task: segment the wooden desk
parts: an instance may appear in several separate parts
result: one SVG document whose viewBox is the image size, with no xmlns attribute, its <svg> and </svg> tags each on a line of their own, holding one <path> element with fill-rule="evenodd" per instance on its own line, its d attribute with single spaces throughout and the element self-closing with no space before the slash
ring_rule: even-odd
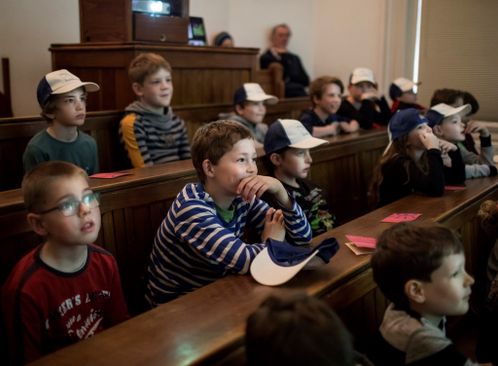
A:
<svg viewBox="0 0 498 366">
<path fill-rule="evenodd" d="M 97 242 L 114 254 L 122 273 L 123 286 L 131 312 L 135 314 L 143 310 L 143 279 L 149 259 L 154 236 L 172 201 L 186 183 L 198 181 L 190 160 L 169 163 L 148 168 L 128 170 L 133 174 L 110 180 L 92 180 L 91 186 L 101 193 L 102 228 Z M 343 135 L 331 138 L 331 143 L 312 151 L 312 156 L 315 161 L 312 166 L 311 175 L 329 196 L 333 211 L 342 222 L 366 212 L 366 194 L 369 181 L 366 172 L 387 143 L 385 130 L 359 132 L 352 135 Z M 3 229 L 0 233 L 0 283 L 2 283 L 16 262 L 40 241 L 30 229 L 26 221 L 21 192 L 17 190 L 0 192 L 0 225 Z"/>
<path fill-rule="evenodd" d="M 22 156 L 29 140 L 38 132 L 46 128 L 48 124 L 40 116 L 34 117 L 0 118 L 0 191 L 19 187 L 24 173 L 22 162 Z M 130 168 L 131 165 L 121 144 L 118 136 L 119 122 L 122 117 L 122 111 L 105 111 L 101 112 L 89 112 L 84 125 L 82 129 L 97 141 L 98 148 L 100 171 L 115 171 Z M 230 104 L 217 104 L 213 105 L 194 105 L 173 107 L 174 112 L 185 121 L 190 140 L 198 128 L 205 123 L 217 120 L 219 113 L 230 112 L 234 107 Z M 283 99 L 276 105 L 268 106 L 265 122 L 270 123 L 279 118 L 298 118 L 302 111 L 309 107 L 309 98 L 293 98 L 291 99 Z"/>
<path fill-rule="evenodd" d="M 38 361 L 34 365 L 157 365 L 243 365 L 243 341 L 245 318 L 269 295 L 288 289 L 299 289 L 323 298 L 336 310 L 355 336 L 360 346 L 376 328 L 385 308 L 386 304 L 372 279 L 368 256 L 356 257 L 343 244 L 347 233 L 377 236 L 392 224 L 380 223 L 381 219 L 393 212 L 422 212 L 421 220 L 437 221 L 461 232 L 468 256 L 476 252 L 475 237 L 476 228 L 475 213 L 483 199 L 498 198 L 498 177 L 468 181 L 466 190 L 445 193 L 443 198 L 435 198 L 412 195 L 361 217 L 316 238 L 315 243 L 332 235 L 341 242 L 341 249 L 329 264 L 314 271 L 300 273 L 288 283 L 276 288 L 261 286 L 254 282 L 250 276 L 229 276 L 194 292 L 127 321 L 94 337 L 47 356 Z"/>
</svg>

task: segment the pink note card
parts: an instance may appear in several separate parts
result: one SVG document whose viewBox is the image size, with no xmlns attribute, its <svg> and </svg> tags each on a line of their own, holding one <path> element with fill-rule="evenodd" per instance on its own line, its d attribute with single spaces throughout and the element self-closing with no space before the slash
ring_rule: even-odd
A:
<svg viewBox="0 0 498 366">
<path fill-rule="evenodd" d="M 90 176 L 90 178 L 107 179 L 111 179 L 123 176 L 130 175 L 131 175 L 131 173 L 121 172 L 111 172 L 109 173 L 97 173 Z"/>
<path fill-rule="evenodd" d="M 447 185 L 443 188 L 445 188 L 445 190 L 450 191 L 454 191 L 463 190 L 467 187 L 463 186 L 459 186 Z"/>
<path fill-rule="evenodd" d="M 376 239 L 372 237 L 367 237 L 361 236 L 351 235 L 347 234 L 349 235 L 345 235 L 348 240 L 354 243 L 357 247 L 364 248 L 369 248 L 374 249 L 376 246 Z"/>
<path fill-rule="evenodd" d="M 380 222 L 391 223 L 408 222 L 416 220 L 422 214 L 418 213 L 393 213 L 387 217 L 382 220 Z"/>
</svg>

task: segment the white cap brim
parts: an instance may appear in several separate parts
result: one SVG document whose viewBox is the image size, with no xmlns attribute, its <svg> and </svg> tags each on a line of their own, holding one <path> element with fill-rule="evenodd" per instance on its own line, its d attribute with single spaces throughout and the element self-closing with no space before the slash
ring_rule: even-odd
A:
<svg viewBox="0 0 498 366">
<path fill-rule="evenodd" d="M 298 264 L 293 266 L 288 266 L 286 267 L 275 264 L 268 253 L 268 248 L 264 248 L 253 260 L 250 267 L 250 273 L 257 282 L 263 285 L 270 286 L 275 286 L 280 285 L 290 280 L 318 254 L 318 250 L 313 251 L 310 256 Z"/>
<path fill-rule="evenodd" d="M 289 147 L 300 149 L 309 149 L 328 143 L 328 141 L 310 136 L 310 137 L 307 138 L 297 143 L 291 144 L 290 143 Z"/>
</svg>

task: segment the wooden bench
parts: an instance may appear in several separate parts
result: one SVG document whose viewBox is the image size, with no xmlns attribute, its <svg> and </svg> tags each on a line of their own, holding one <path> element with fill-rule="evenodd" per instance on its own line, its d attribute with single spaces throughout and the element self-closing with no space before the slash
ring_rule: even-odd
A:
<svg viewBox="0 0 498 366">
<path fill-rule="evenodd" d="M 466 190 L 446 192 L 441 198 L 412 195 L 361 217 L 314 239 L 315 244 L 327 237 L 335 237 L 341 242 L 341 249 L 329 264 L 313 271 L 302 272 L 286 284 L 275 288 L 258 285 L 250 276 L 229 276 L 171 302 L 163 305 L 129 320 L 92 338 L 66 348 L 36 361 L 33 365 L 137 365 L 244 365 L 243 341 L 246 318 L 267 296 L 288 289 L 298 289 L 322 298 L 335 309 L 354 335 L 359 349 L 363 347 L 377 327 L 387 304 L 373 281 L 368 256 L 356 256 L 344 245 L 346 233 L 376 236 L 392 224 L 380 223 L 381 219 L 393 212 L 420 212 L 422 221 L 436 221 L 460 232 L 466 250 L 468 269 L 473 272 L 477 263 L 473 262 L 479 246 L 476 242 L 478 227 L 475 215 L 482 200 L 498 198 L 498 177 L 468 181 Z"/>
<path fill-rule="evenodd" d="M 277 63 L 271 63 L 268 69 L 258 70 L 256 74 L 256 82 L 260 84 L 264 91 L 269 94 L 274 95 L 280 99 L 285 98 L 285 85 L 283 75 L 283 68 L 281 64 Z"/>
<path fill-rule="evenodd" d="M 190 160 L 169 163 L 148 168 L 128 170 L 133 174 L 110 180 L 101 179 L 91 180 L 91 186 L 101 193 L 102 228 L 97 242 L 114 254 L 122 271 L 122 279 L 127 299 L 133 314 L 143 310 L 143 279 L 148 261 L 154 236 L 172 201 L 186 183 L 198 181 Z M 313 180 L 320 184 L 329 197 L 332 209 L 342 223 L 367 211 L 366 200 L 369 178 L 374 164 L 387 143 L 387 136 L 385 130 L 363 131 L 350 135 L 342 135 L 331 138 L 329 144 L 312 150 L 313 163 L 311 173 Z M 20 190 L 0 192 L 0 225 L 3 229 L 0 233 L 0 284 L 4 281 L 7 275 L 18 260 L 39 242 L 25 220 L 26 215 Z"/>
<path fill-rule="evenodd" d="M 38 132 L 46 128 L 47 124 L 40 116 L 30 117 L 6 118 L 0 119 L 0 191 L 19 187 L 23 176 L 22 155 L 29 140 Z M 98 146 L 100 171 L 116 171 L 131 167 L 123 148 L 120 143 L 118 135 L 119 122 L 122 116 L 122 111 L 105 111 L 101 112 L 89 112 L 84 125 L 82 129 L 96 139 Z M 190 139 L 201 124 L 219 119 L 218 115 L 223 112 L 229 112 L 233 107 L 229 104 L 217 104 L 213 105 L 204 105 L 182 106 L 173 109 L 186 123 Z M 309 100 L 305 98 L 282 99 L 278 104 L 268 107 L 266 122 L 270 123 L 278 118 L 298 118 L 301 112 L 309 106 Z"/>
</svg>

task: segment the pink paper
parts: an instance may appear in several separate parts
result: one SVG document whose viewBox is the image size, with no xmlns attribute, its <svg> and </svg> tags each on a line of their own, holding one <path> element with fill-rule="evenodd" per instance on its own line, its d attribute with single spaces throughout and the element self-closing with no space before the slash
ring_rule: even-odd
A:
<svg viewBox="0 0 498 366">
<path fill-rule="evenodd" d="M 466 188 L 465 186 L 458 186 L 446 185 L 445 188 L 445 190 L 450 191 L 455 191 L 462 190 Z"/>
<path fill-rule="evenodd" d="M 131 173 L 121 172 L 111 172 L 109 173 L 97 173 L 90 176 L 90 178 L 107 179 L 111 179 L 116 178 L 122 176 L 131 175 Z"/>
<path fill-rule="evenodd" d="M 418 213 L 394 213 L 380 221 L 383 222 L 389 223 L 408 222 L 413 221 L 417 219 L 422 214 Z"/>
<path fill-rule="evenodd" d="M 357 247 L 364 248 L 369 248 L 374 249 L 376 246 L 376 239 L 372 237 L 368 237 L 351 235 L 347 234 L 349 235 L 345 235 L 348 240 L 354 243 Z"/>
</svg>

